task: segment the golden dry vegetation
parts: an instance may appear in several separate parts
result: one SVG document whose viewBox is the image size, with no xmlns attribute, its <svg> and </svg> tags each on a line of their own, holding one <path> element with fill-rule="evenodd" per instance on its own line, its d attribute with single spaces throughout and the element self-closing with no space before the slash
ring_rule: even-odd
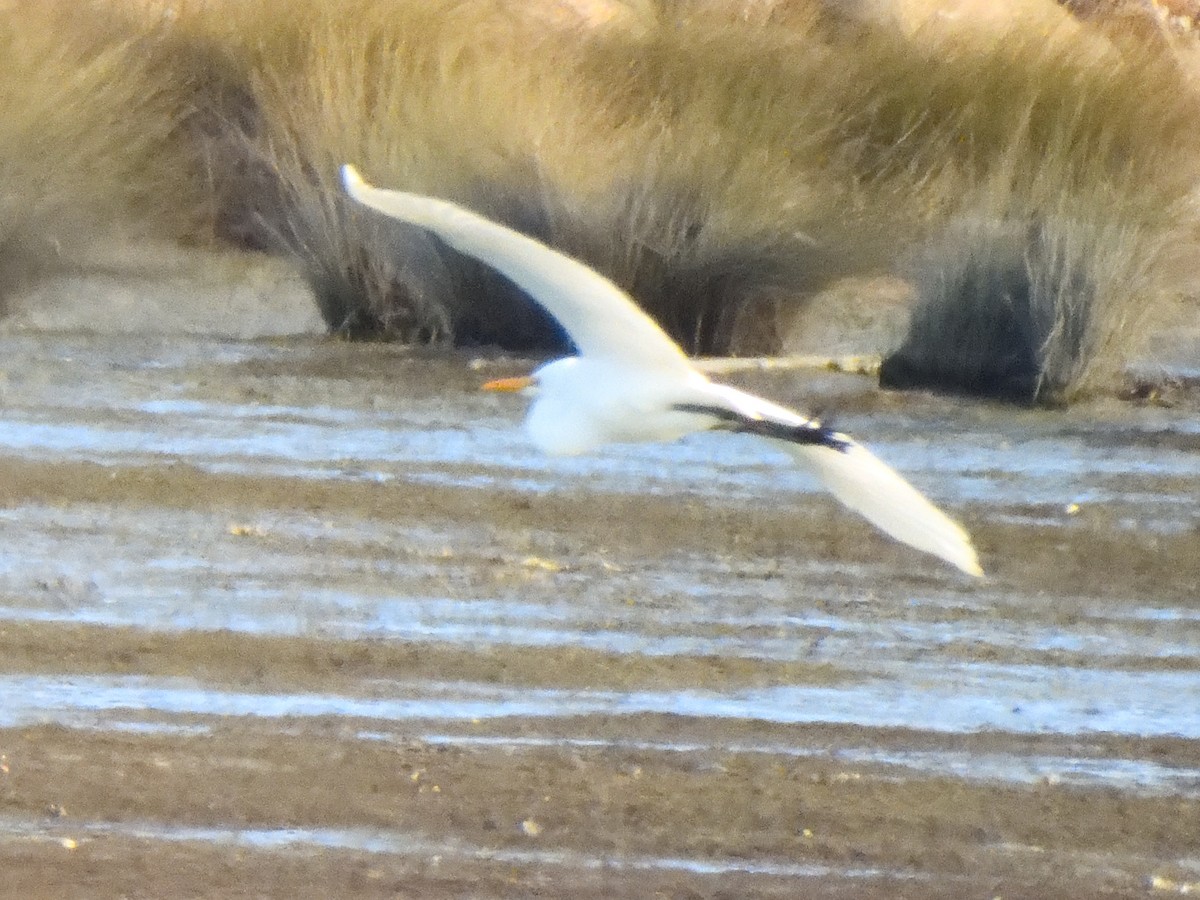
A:
<svg viewBox="0 0 1200 900">
<path fill-rule="evenodd" d="M 163 76 L 149 60 L 160 37 L 153 22 L 125 16 L 106 3 L 78 3 L 67 0 L 14 0 L 0 9 L 0 281 L 8 288 L 43 264 L 74 254 L 96 238 L 114 234 L 143 235 L 164 228 L 182 236 L 195 225 L 199 193 L 187 181 L 186 148 L 179 140 L 178 126 L 191 94 L 186 84 Z"/>
<path fill-rule="evenodd" d="M 335 180 L 339 163 L 352 160 L 376 183 L 446 196 L 514 225 L 583 259 L 625 287 L 691 352 L 776 352 L 782 330 L 813 294 L 849 275 L 903 273 L 915 285 L 916 308 L 908 338 L 883 368 L 885 381 L 1047 401 L 1110 386 L 1161 301 L 1193 292 L 1200 154 L 1195 153 L 1195 76 L 1172 46 L 1078 23 L 1049 0 L 1031 0 L 1010 16 L 930 13 L 931 4 L 840 4 L 643 0 L 509 4 L 493 0 L 370 0 L 237 3 L 224 0 L 144 0 L 134 4 L 17 1 L 3 13 L 11 51 L 0 142 L 7 246 L 61 246 L 63 237 L 150 224 L 156 232 L 194 239 L 199 217 L 218 240 L 289 255 L 304 272 L 330 329 L 353 336 L 533 349 L 560 348 L 562 337 L 541 312 L 505 281 L 424 235 L 350 207 Z"/>
</svg>

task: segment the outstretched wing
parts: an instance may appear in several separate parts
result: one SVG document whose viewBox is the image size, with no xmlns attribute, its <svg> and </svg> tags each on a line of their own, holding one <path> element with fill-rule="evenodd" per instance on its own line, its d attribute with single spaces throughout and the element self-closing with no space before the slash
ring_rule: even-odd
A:
<svg viewBox="0 0 1200 900">
<path fill-rule="evenodd" d="M 984 574 L 967 532 L 934 505 L 894 470 L 848 436 L 823 427 L 820 423 L 751 394 L 723 385 L 711 385 L 712 392 L 740 417 L 740 421 L 731 422 L 730 427 L 767 438 L 811 469 L 835 498 L 893 538 L 942 559 L 969 574 L 980 577 Z"/>
<path fill-rule="evenodd" d="M 984 575 L 967 532 L 935 506 L 896 472 L 859 444 L 849 440 L 844 449 L 812 444 L 785 443 L 784 449 L 813 470 L 831 494 L 847 507 L 856 511 L 878 528 L 899 541 L 940 558 L 973 576 Z"/>
<path fill-rule="evenodd" d="M 692 371 L 692 367 L 680 348 L 616 285 L 582 263 L 556 251 L 534 239 L 452 203 L 427 196 L 377 188 L 366 183 L 351 165 L 342 168 L 344 186 L 352 198 L 390 217 L 429 229 L 453 248 L 500 271 L 530 295 L 562 325 L 582 355 L 599 359 L 618 360 L 632 366 L 662 370 Z"/>
</svg>

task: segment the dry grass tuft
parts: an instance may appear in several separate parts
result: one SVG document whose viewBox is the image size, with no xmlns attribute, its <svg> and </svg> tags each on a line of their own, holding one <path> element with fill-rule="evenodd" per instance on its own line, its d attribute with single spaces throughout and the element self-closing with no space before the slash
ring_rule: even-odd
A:
<svg viewBox="0 0 1200 900">
<path fill-rule="evenodd" d="M 915 279 L 920 300 L 903 345 L 883 362 L 880 381 L 886 386 L 938 388 L 1024 403 L 1062 403 L 1116 372 L 1129 347 L 1123 345 L 1136 330 L 1142 297 L 1154 288 L 1153 237 L 1134 228 L 1059 215 L 1043 219 L 1033 216 L 979 219 L 955 223 L 916 265 Z"/>
<path fill-rule="evenodd" d="M 837 46 L 817 17 L 793 20 L 786 28 L 771 21 L 732 24 L 692 13 L 637 32 L 604 34 L 589 44 L 580 62 L 581 82 L 590 86 L 593 105 L 604 101 L 632 135 L 615 157 L 613 184 L 591 202 L 600 226 L 610 235 L 633 231 L 628 247 L 662 274 L 656 284 L 635 276 L 622 280 L 685 347 L 694 352 L 728 352 L 730 337 L 738 335 L 738 315 L 760 310 L 774 298 L 794 310 L 814 291 L 845 274 L 884 270 L 890 262 L 895 221 L 908 218 L 908 204 L 895 204 L 894 183 L 881 176 L 877 191 L 862 191 L 862 175 L 838 134 L 840 102 L 829 87 Z"/>
<path fill-rule="evenodd" d="M 936 167 L 949 187 L 941 232 L 924 247 L 913 267 L 919 300 L 908 336 L 880 371 L 884 385 L 938 387 L 1028 402 L 1062 402 L 1109 385 L 1142 336 L 1147 315 L 1171 292 L 1185 289 L 1179 261 L 1196 247 L 1196 212 L 1192 200 L 1200 180 L 1194 123 L 1200 120 L 1200 102 L 1171 58 L 1142 46 L 1114 47 L 1095 35 L 1077 32 L 1051 39 L 1010 32 L 1003 41 L 985 46 L 956 44 L 956 70 L 975 73 L 973 82 L 954 85 L 948 98 L 936 90 L 929 114 L 919 125 L 918 154 L 941 148 L 919 168 Z"/>
<path fill-rule="evenodd" d="M 520 80 L 525 54 L 533 52 L 517 30 L 523 20 L 496 3 L 347 2 L 336 8 L 311 0 L 305 3 L 193 4 L 180 9 L 173 38 L 200 65 L 214 72 L 204 92 L 193 132 L 204 146 L 212 176 L 217 232 L 242 244 L 287 253 L 299 263 L 332 330 L 355 337 L 380 337 L 418 342 L 494 340 L 520 346 L 557 333 L 527 299 L 494 278 L 481 277 L 481 266 L 456 256 L 421 232 L 371 217 L 348 202 L 335 176 L 342 161 L 377 162 L 368 168 L 383 181 L 463 199 L 497 193 L 513 179 L 532 149 L 515 136 L 528 123 L 530 110 L 511 107 L 521 91 L 505 84 Z"/>
<path fill-rule="evenodd" d="M 688 15 L 684 34 L 678 20 L 630 13 L 606 18 L 602 26 L 568 16 L 561 21 L 493 0 L 432 2 L 359 0 L 330 12 L 320 3 L 298 15 L 292 4 L 259 3 L 234 28 L 237 12 L 214 23 L 202 9 L 179 28 L 193 42 L 225 47 L 229 85 L 245 74 L 245 101 L 233 104 L 213 145 L 224 230 L 244 242 L 282 250 L 296 257 L 309 275 L 331 328 L 355 334 L 462 343 L 494 342 L 514 348 L 561 347 L 561 334 L 529 300 L 497 276 L 402 227 L 346 210 L 333 175 L 341 161 L 354 161 L 375 183 L 449 197 L 523 230 L 584 260 L 626 288 L 687 348 L 697 353 L 760 352 L 774 349 L 773 306 L 800 303 L 813 287 L 864 265 L 868 254 L 882 266 L 885 229 L 856 192 L 855 173 L 838 165 L 828 104 L 818 90 L 827 80 L 825 39 L 813 23 L 793 22 L 786 30 Z M 223 29 L 238 35 L 224 44 Z"/>
<path fill-rule="evenodd" d="M 10 287 L 28 270 L 53 259 L 71 256 L 98 236 L 114 233 L 182 232 L 191 226 L 196 211 L 180 193 L 178 119 L 184 94 L 181 84 L 159 81 L 152 72 L 147 53 L 155 44 L 152 27 L 115 11 L 110 5 L 62 0 L 14 0 L 0 17 L 0 279 Z"/>
</svg>

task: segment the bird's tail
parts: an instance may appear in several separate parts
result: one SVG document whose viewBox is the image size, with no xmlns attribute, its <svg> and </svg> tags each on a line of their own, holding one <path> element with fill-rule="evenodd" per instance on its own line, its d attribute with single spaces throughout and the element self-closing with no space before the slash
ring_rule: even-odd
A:
<svg viewBox="0 0 1200 900">
<path fill-rule="evenodd" d="M 795 458 L 812 469 L 831 494 L 847 507 L 857 512 L 878 528 L 899 541 L 940 558 L 973 576 L 984 575 L 968 533 L 934 505 L 896 472 L 859 444 L 849 441 L 843 448 L 778 441 L 779 445 Z"/>
</svg>

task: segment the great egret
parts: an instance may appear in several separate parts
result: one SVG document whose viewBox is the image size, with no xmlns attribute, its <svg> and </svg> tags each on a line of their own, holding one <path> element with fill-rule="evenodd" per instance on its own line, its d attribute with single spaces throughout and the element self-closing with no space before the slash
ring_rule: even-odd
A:
<svg viewBox="0 0 1200 900">
<path fill-rule="evenodd" d="M 716 429 L 748 433 L 768 439 L 808 466 L 836 498 L 890 536 L 944 560 L 971 575 L 983 574 L 967 533 L 896 473 L 855 441 L 813 419 L 731 386 L 714 383 L 692 366 L 682 351 L 620 288 L 587 266 L 529 237 L 447 201 L 410 193 L 376 188 L 364 182 L 352 165 L 342 169 L 344 186 L 353 199 L 388 216 L 430 230 L 451 247 L 493 267 L 522 288 L 565 328 L 579 354 L 543 365 L 528 377 L 492 381 L 483 387 L 499 390 L 522 390 L 534 397 L 525 425 L 533 443 L 550 454 L 578 454 L 612 442 L 671 441 L 691 433 Z"/>
</svg>

